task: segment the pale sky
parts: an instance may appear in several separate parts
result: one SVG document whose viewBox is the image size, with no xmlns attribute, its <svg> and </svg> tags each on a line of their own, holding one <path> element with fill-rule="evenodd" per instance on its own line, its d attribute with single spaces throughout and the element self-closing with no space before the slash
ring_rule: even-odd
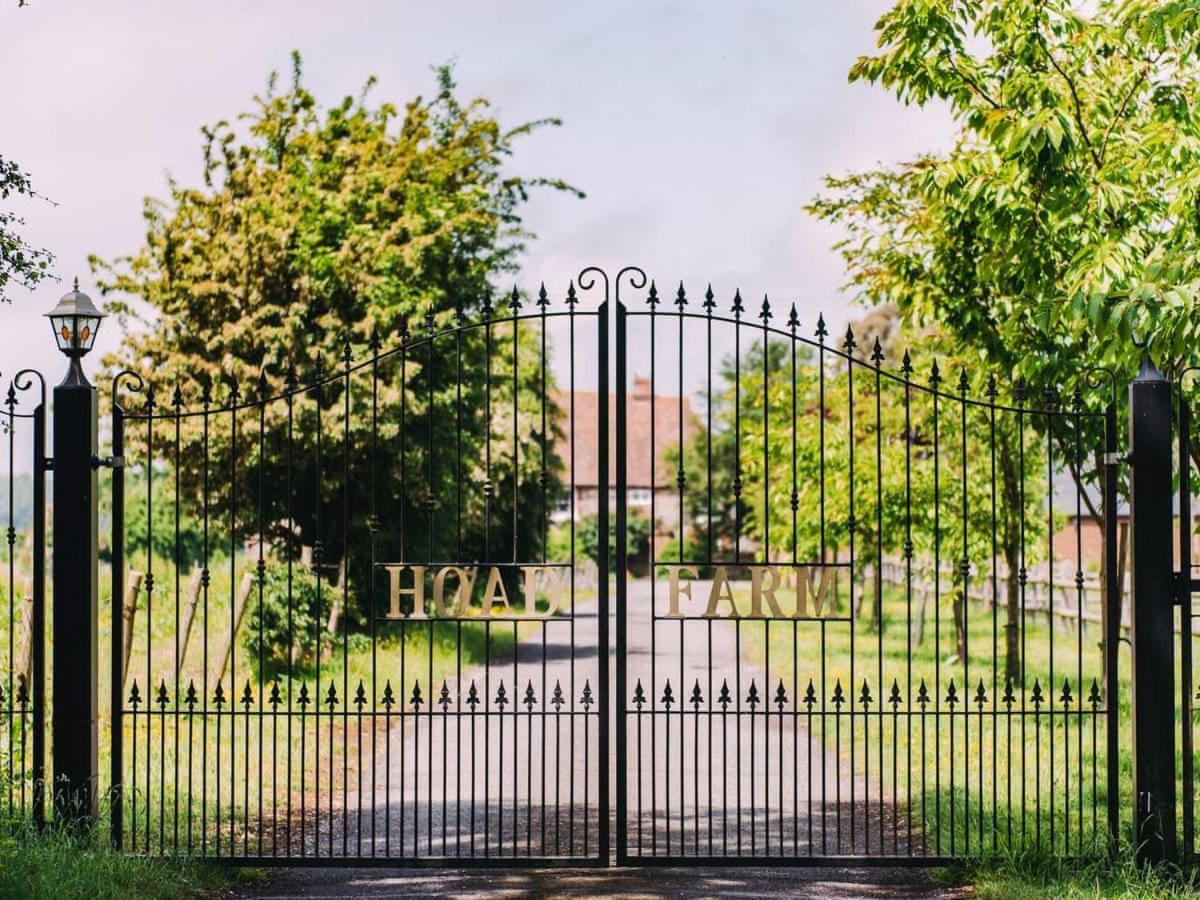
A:
<svg viewBox="0 0 1200 900">
<path fill-rule="evenodd" d="M 0 307 L 0 379 L 27 365 L 40 368 L 56 383 L 63 367 L 43 316 L 76 275 L 97 300 L 86 261 L 89 252 L 110 257 L 134 251 L 142 241 L 142 197 L 163 195 L 167 173 L 189 186 L 200 181 L 200 126 L 245 111 L 273 68 L 286 73 L 293 48 L 304 55 L 308 87 L 326 104 L 358 92 L 368 75 L 379 77 L 375 98 L 403 102 L 434 87 L 430 65 L 455 60 L 462 95 L 491 98 L 503 124 L 559 115 L 564 127 L 542 131 L 519 144 L 512 168 L 524 174 L 561 176 L 588 193 L 586 200 L 540 193 L 525 210 L 527 225 L 540 235 L 526 256 L 521 284 L 532 290 L 542 278 L 556 292 L 585 265 L 640 264 L 662 287 L 684 280 L 697 295 L 709 280 L 725 303 L 737 287 L 756 302 L 767 292 L 781 308 L 795 300 L 807 328 L 821 309 L 833 323 L 847 318 L 840 261 L 830 247 L 837 234 L 802 211 L 823 177 L 946 147 L 952 126 L 944 110 L 904 108 L 882 89 L 846 83 L 849 66 L 875 45 L 871 27 L 888 0 L 711 3 L 391 2 L 34 0 L 25 8 L 0 0 L 0 83 L 5 86 L 0 151 L 32 172 L 37 189 L 58 204 L 22 203 L 29 238 L 55 252 L 61 284 L 46 283 L 31 295 L 15 289 L 11 306 Z M 121 338 L 112 322 L 100 332 L 99 349 L 111 349 Z"/>
</svg>

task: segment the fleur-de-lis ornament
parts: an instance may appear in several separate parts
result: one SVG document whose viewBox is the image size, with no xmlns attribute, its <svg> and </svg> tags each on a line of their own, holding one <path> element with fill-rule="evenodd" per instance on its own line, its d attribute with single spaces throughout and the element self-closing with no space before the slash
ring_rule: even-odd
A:
<svg viewBox="0 0 1200 900">
<path fill-rule="evenodd" d="M 639 711 L 642 709 L 646 701 L 645 692 L 640 678 L 638 678 L 635 686 L 635 690 L 633 696 L 633 703 Z"/>
</svg>

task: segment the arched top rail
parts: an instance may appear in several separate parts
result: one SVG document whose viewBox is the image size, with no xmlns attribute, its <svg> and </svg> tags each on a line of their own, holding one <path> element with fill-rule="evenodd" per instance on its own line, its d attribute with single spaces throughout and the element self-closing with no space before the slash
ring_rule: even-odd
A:
<svg viewBox="0 0 1200 900">
<path fill-rule="evenodd" d="M 303 396 L 334 384 L 343 383 L 349 377 L 444 339 L 516 323 L 541 323 L 562 319 L 596 319 L 607 315 L 607 302 L 595 307 L 578 309 L 569 292 L 566 309 L 549 309 L 539 301 L 537 310 L 520 311 L 517 307 L 508 315 L 488 315 L 468 321 L 461 319 L 450 325 L 422 333 L 410 331 L 402 333 L 400 344 L 356 361 L 344 354 L 338 363 L 327 367 L 318 363 L 311 367 L 318 377 L 265 397 L 255 397 L 227 378 L 224 383 L 234 401 L 219 405 L 213 404 L 197 409 L 185 409 L 175 386 L 171 388 L 171 399 L 165 402 L 154 400 L 152 394 L 147 394 L 148 385 L 141 376 L 130 370 L 119 373 L 112 381 L 112 399 L 127 420 L 170 420 L 229 414 Z M 143 397 L 142 409 L 127 408 L 119 403 L 120 387 L 124 381 L 127 390 Z M 289 377 L 286 371 L 278 374 Z"/>
<path fill-rule="evenodd" d="M 1083 402 L 1083 393 L 1077 391 L 1060 404 L 1024 405 L 1020 398 L 1033 392 L 1032 387 L 1013 387 L 1014 403 L 998 402 L 999 391 L 993 378 L 983 399 L 939 386 L 947 383 L 949 377 L 939 370 L 935 357 L 928 380 L 922 381 L 914 377 L 915 370 L 907 353 L 898 369 L 885 368 L 883 351 L 877 341 L 870 360 L 855 354 L 857 346 L 849 335 L 839 340 L 825 340 L 829 335 L 822 316 L 818 316 L 818 322 L 813 338 L 799 333 L 800 325 L 793 306 L 786 329 L 769 323 L 773 313 L 767 306 L 752 317 L 715 312 L 710 299 L 705 302 L 705 311 L 696 311 L 673 300 L 671 309 L 659 309 L 659 303 L 666 303 L 655 297 L 649 308 L 629 308 L 618 300 L 619 313 L 628 317 L 679 321 L 688 320 L 731 325 L 746 332 L 791 341 L 871 375 L 929 396 L 978 408 L 1028 415 L 1103 418 L 1104 410 L 1089 409 Z M 1115 376 L 1105 369 L 1080 370 L 1080 379 L 1090 387 L 1098 387 L 1097 374 L 1104 375 L 1112 383 Z M 1111 395 L 1105 398 L 1105 405 L 1111 402 Z"/>
</svg>

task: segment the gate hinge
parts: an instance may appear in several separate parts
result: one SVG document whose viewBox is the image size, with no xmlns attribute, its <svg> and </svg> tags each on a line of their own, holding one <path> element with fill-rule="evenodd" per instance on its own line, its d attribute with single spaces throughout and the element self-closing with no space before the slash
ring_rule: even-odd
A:
<svg viewBox="0 0 1200 900">
<path fill-rule="evenodd" d="M 1174 601 L 1175 605 L 1182 605 L 1190 596 L 1190 594 L 1200 591 L 1200 579 L 1191 578 L 1190 573 L 1178 572 L 1173 572 L 1174 596 Z"/>
<path fill-rule="evenodd" d="M 116 456 L 104 457 L 92 456 L 92 469 L 103 467 L 114 469 L 123 468 L 124 464 L 124 460 L 123 456 Z"/>
<path fill-rule="evenodd" d="M 1104 453 L 1103 458 L 1103 464 L 1106 466 L 1116 466 L 1130 462 L 1130 454 L 1122 451 L 1113 451 Z"/>
</svg>

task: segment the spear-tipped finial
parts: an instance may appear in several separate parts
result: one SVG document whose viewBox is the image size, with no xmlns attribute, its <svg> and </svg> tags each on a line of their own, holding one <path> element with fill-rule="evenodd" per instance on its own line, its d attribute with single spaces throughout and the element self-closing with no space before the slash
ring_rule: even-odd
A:
<svg viewBox="0 0 1200 900">
<path fill-rule="evenodd" d="M 575 285 L 573 278 L 569 283 L 566 299 L 566 303 L 569 307 L 573 307 L 579 303 Z"/>
<path fill-rule="evenodd" d="M 658 306 L 660 302 L 655 281 L 651 280 L 647 299 L 646 303 L 653 308 Z"/>
<path fill-rule="evenodd" d="M 852 324 L 848 324 L 843 341 L 843 346 L 846 353 L 850 354 L 856 349 L 857 345 Z"/>
<path fill-rule="evenodd" d="M 878 367 L 884 359 L 884 352 L 879 338 L 876 335 L 871 355 L 872 362 Z"/>
<path fill-rule="evenodd" d="M 759 314 L 759 318 L 763 321 L 764 325 L 772 318 L 772 314 L 768 297 L 765 293 L 763 299 Z"/>
<path fill-rule="evenodd" d="M 819 313 L 816 330 L 815 334 L 819 342 L 823 343 L 825 338 L 828 334 L 828 330 L 825 321 L 823 317 L 823 313 Z"/>
<path fill-rule="evenodd" d="M 548 293 L 547 292 L 543 281 L 540 283 L 536 305 L 544 312 L 549 303 Z"/>
<path fill-rule="evenodd" d="M 930 383 L 935 389 L 941 381 L 940 371 L 937 360 L 935 359 L 932 364 L 931 370 Z"/>
<path fill-rule="evenodd" d="M 732 310 L 736 318 L 739 318 L 744 310 L 744 304 L 740 293 L 740 289 L 735 289 L 735 294 L 733 300 Z"/>
<path fill-rule="evenodd" d="M 510 294 L 509 307 L 515 312 L 521 308 L 520 296 L 518 288 L 514 285 Z"/>
<path fill-rule="evenodd" d="M 913 369 L 911 358 L 909 351 L 906 349 L 903 355 L 901 369 L 902 373 L 906 379 L 911 377 Z"/>
<path fill-rule="evenodd" d="M 958 383 L 958 387 L 961 394 L 966 395 L 969 388 L 969 381 L 967 376 L 966 369 L 960 370 L 960 375 Z"/>
<path fill-rule="evenodd" d="M 790 307 L 788 319 L 787 323 L 789 328 L 794 332 L 799 325 L 799 321 L 795 303 L 793 302 Z"/>
<path fill-rule="evenodd" d="M 683 282 L 680 280 L 675 300 L 675 304 L 681 312 L 687 304 L 687 300 Z"/>
<path fill-rule="evenodd" d="M 705 293 L 705 299 L 702 305 L 705 310 L 711 315 L 712 312 L 716 305 L 714 293 L 710 282 L 707 286 Z"/>
</svg>

